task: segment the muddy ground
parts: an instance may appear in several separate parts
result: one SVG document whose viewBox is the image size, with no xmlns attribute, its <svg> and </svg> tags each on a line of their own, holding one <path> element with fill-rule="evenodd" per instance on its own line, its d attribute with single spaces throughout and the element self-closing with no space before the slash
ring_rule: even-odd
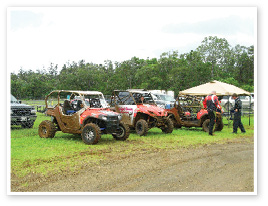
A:
<svg viewBox="0 0 268 206">
<path fill-rule="evenodd" d="M 11 188 L 12 192 L 20 191 L 37 192 L 254 192 L 254 142 L 253 137 L 249 138 L 241 138 L 228 141 L 223 144 L 204 145 L 196 148 L 182 148 L 178 150 L 164 151 L 166 150 L 142 151 L 138 151 L 133 154 L 116 157 L 114 156 L 108 157 L 98 165 L 88 166 L 84 168 L 77 174 L 61 174 L 47 178 L 41 177 L 27 177 L 27 187 L 21 185 L 20 181 L 13 177 Z"/>
</svg>

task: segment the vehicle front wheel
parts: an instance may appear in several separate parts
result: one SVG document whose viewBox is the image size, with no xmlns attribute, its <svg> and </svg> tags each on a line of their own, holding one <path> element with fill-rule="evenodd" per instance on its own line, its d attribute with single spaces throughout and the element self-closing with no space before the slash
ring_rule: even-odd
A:
<svg viewBox="0 0 268 206">
<path fill-rule="evenodd" d="M 82 132 L 81 136 L 84 143 L 88 145 L 95 144 L 97 144 L 101 136 L 100 128 L 98 127 L 99 126 L 93 123 L 88 123 L 90 124 L 86 124 L 83 129 Z"/>
<path fill-rule="evenodd" d="M 42 121 L 39 126 L 38 133 L 41 138 L 53 138 L 55 136 L 56 130 L 55 126 L 51 121 L 47 120 L 43 121 Z"/>
<path fill-rule="evenodd" d="M 118 140 L 122 141 L 126 140 L 129 136 L 130 132 L 129 134 L 129 126 L 123 123 L 120 123 L 119 125 L 119 129 L 117 133 L 112 134 L 115 139 Z"/>
<path fill-rule="evenodd" d="M 135 128 L 137 134 L 141 136 L 145 136 L 147 134 L 148 130 L 148 124 L 145 120 L 141 119 L 137 121 Z"/>
</svg>

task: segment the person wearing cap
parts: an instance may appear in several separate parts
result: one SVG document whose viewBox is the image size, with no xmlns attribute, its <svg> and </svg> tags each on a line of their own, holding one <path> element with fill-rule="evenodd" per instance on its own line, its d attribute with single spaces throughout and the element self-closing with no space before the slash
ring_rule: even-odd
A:
<svg viewBox="0 0 268 206">
<path fill-rule="evenodd" d="M 243 134 L 244 133 L 246 132 L 243 125 L 241 121 L 241 116 L 242 102 L 239 98 L 237 94 L 235 92 L 232 96 L 232 97 L 235 101 L 234 108 L 233 107 L 234 112 L 233 127 L 233 133 L 235 133 L 236 134 L 237 132 L 238 126 Z"/>
<path fill-rule="evenodd" d="M 213 129 L 215 122 L 216 115 L 215 115 L 217 108 L 220 108 L 219 105 L 218 97 L 216 95 L 216 91 L 212 91 L 211 94 L 208 95 L 203 102 L 203 105 L 206 110 L 207 108 L 209 119 L 210 119 L 209 128 L 209 135 L 213 135 Z"/>
</svg>

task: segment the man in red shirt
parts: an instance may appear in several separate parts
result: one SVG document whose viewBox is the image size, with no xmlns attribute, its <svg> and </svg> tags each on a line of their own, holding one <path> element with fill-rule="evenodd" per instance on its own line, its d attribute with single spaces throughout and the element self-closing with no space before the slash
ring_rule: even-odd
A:
<svg viewBox="0 0 268 206">
<path fill-rule="evenodd" d="M 204 108 L 207 109 L 209 118 L 210 119 L 209 128 L 209 135 L 213 135 L 213 129 L 215 122 L 215 113 L 217 109 L 218 107 L 219 109 L 219 104 L 218 97 L 216 95 L 216 91 L 212 91 L 211 94 L 208 95 L 203 102 Z"/>
</svg>

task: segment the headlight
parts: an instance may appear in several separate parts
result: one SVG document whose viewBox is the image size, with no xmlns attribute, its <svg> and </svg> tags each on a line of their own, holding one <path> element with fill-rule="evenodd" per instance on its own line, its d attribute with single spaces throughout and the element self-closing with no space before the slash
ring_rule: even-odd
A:
<svg viewBox="0 0 268 206">
<path fill-rule="evenodd" d="M 120 114 L 118 117 L 119 121 L 123 120 L 122 119 L 122 116 Z"/>
<path fill-rule="evenodd" d="M 106 122 L 107 118 L 106 116 L 102 116 L 102 120 L 105 120 Z"/>
<path fill-rule="evenodd" d="M 36 114 L 36 110 L 31 110 L 31 114 Z"/>
<path fill-rule="evenodd" d="M 11 111 L 10 109 L 10 115 L 14 114 L 13 113 L 12 109 Z"/>
</svg>

